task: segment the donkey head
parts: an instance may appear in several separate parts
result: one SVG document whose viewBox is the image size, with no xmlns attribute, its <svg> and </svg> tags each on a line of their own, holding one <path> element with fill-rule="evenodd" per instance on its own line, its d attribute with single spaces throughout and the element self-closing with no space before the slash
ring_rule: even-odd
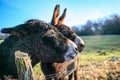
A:
<svg viewBox="0 0 120 80">
<path fill-rule="evenodd" d="M 54 11 L 51 23 L 51 25 L 57 26 L 55 27 L 65 36 L 75 42 L 78 48 L 78 49 L 80 53 L 83 49 L 85 45 L 84 42 L 81 37 L 80 37 L 75 33 L 66 25 L 63 24 L 65 16 L 66 16 L 66 10 L 68 9 L 65 8 L 63 13 L 59 18 L 60 10 L 60 5 L 56 5 Z"/>
<path fill-rule="evenodd" d="M 17 35 L 18 39 L 18 40 L 16 44 L 15 45 L 17 49 L 18 50 L 22 50 L 20 51 L 26 52 L 32 55 L 33 54 L 37 56 L 38 58 L 38 60 L 40 60 L 49 62 L 51 59 L 55 62 L 55 61 L 59 62 L 59 60 L 61 61 L 73 59 L 76 56 L 77 52 L 77 48 L 76 44 L 67 38 L 63 35 L 53 26 L 46 23 L 42 21 L 36 20 L 30 20 L 26 22 L 26 23 L 18 25 L 18 26 L 11 28 L 6 28 L 2 29 L 2 33 L 7 33 L 12 35 L 10 36 L 16 37 Z M 44 58 L 44 57 L 42 59 L 42 55 L 46 57 L 46 60 Z M 12 44 L 14 44 L 13 42 Z M 45 47 L 42 47 L 43 46 Z M 41 52 L 42 51 L 44 52 Z M 47 60 L 48 58 L 48 61 Z M 61 59 L 63 60 L 60 60 Z"/>
</svg>

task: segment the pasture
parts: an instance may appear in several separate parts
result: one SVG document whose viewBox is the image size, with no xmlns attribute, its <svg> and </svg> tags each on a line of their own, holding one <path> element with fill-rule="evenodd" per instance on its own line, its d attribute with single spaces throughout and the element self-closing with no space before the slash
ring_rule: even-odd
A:
<svg viewBox="0 0 120 80">
<path fill-rule="evenodd" d="M 84 51 L 81 53 L 80 58 L 80 74 L 81 76 L 79 77 L 84 79 L 81 80 L 91 80 L 96 76 L 91 77 L 93 78 L 91 79 L 90 76 L 92 74 L 95 75 L 94 72 L 101 73 L 100 75 L 103 75 L 102 78 L 103 76 L 102 80 L 105 80 L 105 76 L 108 74 L 103 72 L 98 72 L 102 70 L 101 69 L 105 67 L 105 68 L 109 68 L 109 69 L 103 70 L 105 71 L 109 71 L 109 70 L 112 64 L 114 65 L 111 67 L 115 67 L 114 74 L 117 72 L 115 71 L 116 69 L 119 74 L 120 77 L 120 67 L 119 69 L 120 63 L 120 35 L 104 35 L 100 36 L 82 36 L 82 37 L 85 42 L 85 46 L 86 44 Z M 40 74 L 42 79 L 43 77 L 42 73 L 39 69 L 40 67 L 38 63 L 35 68 L 34 66 L 34 71 L 36 76 L 39 77 Z M 105 62 L 109 60 L 110 60 L 112 56 L 115 56 L 119 58 L 119 61 L 117 63 L 115 62 L 116 63 L 112 62 Z M 100 66 L 101 67 L 97 68 L 94 66 L 92 66 L 96 64 L 99 64 Z M 87 73 L 91 74 L 86 77 L 85 76 L 86 74 L 85 70 L 86 71 L 87 70 L 88 70 Z M 106 54 L 104 55 L 105 54 L 101 55 L 99 54 L 104 52 Z M 93 70 L 92 73 L 90 70 Z M 85 78 L 84 78 L 82 77 L 84 76 Z M 106 66 L 107 64 L 108 66 Z M 82 73 L 83 75 L 81 75 Z"/>
<path fill-rule="evenodd" d="M 91 76 L 89 75 L 95 75 L 94 73 L 99 73 L 99 75 L 104 75 L 102 76 L 101 76 L 100 80 L 106 80 L 106 76 L 108 75 L 108 71 L 111 76 L 113 74 L 109 72 L 115 71 L 114 72 L 115 76 L 113 75 L 114 77 L 118 76 L 116 77 L 120 76 L 120 68 L 119 70 L 120 64 L 120 35 L 103 35 L 101 36 L 82 36 L 82 37 L 84 41 L 86 46 L 85 47 L 84 51 L 81 53 L 80 58 L 80 70 L 81 70 L 83 71 L 80 71 L 80 75 L 82 76 L 79 77 L 84 79 L 80 79 L 83 80 L 92 80 L 92 79 L 97 80 L 94 76 L 90 79 Z M 43 78 L 43 75 L 40 69 L 39 69 L 40 67 L 38 63 L 33 69 L 34 69 L 34 72 L 36 80 L 39 80 L 39 78 Z M 115 56 L 119 58 L 119 62 L 118 60 L 117 63 L 111 62 L 106 62 L 111 59 L 112 56 Z M 86 73 L 84 70 L 89 70 L 87 71 L 94 70 L 94 72 L 92 73 L 88 72 Z M 95 65 L 98 64 L 97 68 L 94 66 L 92 65 Z M 112 68 L 114 68 L 112 71 L 111 69 L 111 65 L 113 65 Z M 84 75 L 84 77 L 88 77 L 87 78 L 83 78 Z M 108 69 L 106 70 L 104 70 L 104 69 L 105 66 L 105 69 Z M 102 71 L 103 69 L 103 72 L 98 72 L 101 71 Z M 85 74 L 90 73 L 87 75 Z M 83 77 L 82 75 L 81 74 L 83 74 Z M 98 74 L 97 76 L 99 77 Z M 102 54 L 103 53 L 105 54 Z"/>
<path fill-rule="evenodd" d="M 112 56 L 116 56 L 119 57 L 120 60 L 120 35 L 104 35 L 102 36 L 84 36 L 82 37 L 85 42 L 86 45 L 84 51 L 81 53 L 81 57 L 80 62 L 81 60 L 81 65 L 84 65 L 94 63 L 103 62 L 103 61 L 111 59 Z M 105 53 L 105 55 L 103 54 L 101 53 Z"/>
</svg>

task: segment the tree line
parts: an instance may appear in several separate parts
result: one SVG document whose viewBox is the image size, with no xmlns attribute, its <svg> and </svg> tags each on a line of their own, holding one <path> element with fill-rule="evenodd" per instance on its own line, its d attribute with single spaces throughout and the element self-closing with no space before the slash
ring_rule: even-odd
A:
<svg viewBox="0 0 120 80">
<path fill-rule="evenodd" d="M 83 25 L 81 27 L 77 26 L 73 26 L 72 29 L 74 31 L 79 35 L 119 35 L 120 33 L 120 15 L 114 14 L 112 15 L 111 15 L 107 18 L 100 19 L 96 21 L 93 21 L 89 20 Z"/>
</svg>

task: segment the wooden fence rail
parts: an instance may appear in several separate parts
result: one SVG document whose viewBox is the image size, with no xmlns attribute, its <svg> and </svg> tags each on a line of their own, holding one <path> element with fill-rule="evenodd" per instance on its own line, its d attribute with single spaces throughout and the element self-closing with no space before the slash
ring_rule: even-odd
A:
<svg viewBox="0 0 120 80">
<path fill-rule="evenodd" d="M 32 69 L 30 57 L 29 58 L 28 54 L 20 51 L 16 51 L 15 54 L 15 62 L 17 67 L 18 79 L 21 80 L 34 80 L 33 69 Z"/>
</svg>

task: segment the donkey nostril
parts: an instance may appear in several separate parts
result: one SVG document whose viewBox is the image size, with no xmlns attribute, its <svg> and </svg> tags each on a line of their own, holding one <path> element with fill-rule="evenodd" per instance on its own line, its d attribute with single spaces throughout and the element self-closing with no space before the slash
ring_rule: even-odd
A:
<svg viewBox="0 0 120 80">
<path fill-rule="evenodd" d="M 80 45 L 78 46 L 85 47 L 85 45 L 83 44 L 78 44 Z"/>
<path fill-rule="evenodd" d="M 78 49 L 79 48 L 75 48 L 76 52 Z"/>
</svg>

